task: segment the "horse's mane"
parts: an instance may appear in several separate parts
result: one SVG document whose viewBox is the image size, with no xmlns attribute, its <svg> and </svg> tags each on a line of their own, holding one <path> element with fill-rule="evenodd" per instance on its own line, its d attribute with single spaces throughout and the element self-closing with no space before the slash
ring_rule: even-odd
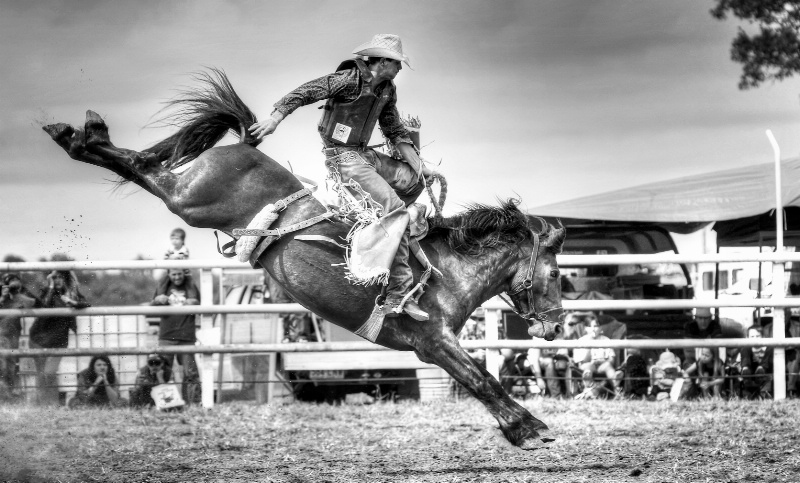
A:
<svg viewBox="0 0 800 483">
<path fill-rule="evenodd" d="M 466 255 L 478 256 L 489 250 L 515 245 L 532 239 L 534 232 L 539 235 L 543 245 L 556 252 L 560 252 L 563 239 L 563 228 L 555 228 L 541 218 L 533 218 L 518 209 L 519 200 L 509 199 L 502 202 L 499 207 L 476 204 L 469 205 L 466 211 L 449 218 L 429 220 L 431 228 L 427 238 L 440 237 L 454 252 Z"/>
</svg>

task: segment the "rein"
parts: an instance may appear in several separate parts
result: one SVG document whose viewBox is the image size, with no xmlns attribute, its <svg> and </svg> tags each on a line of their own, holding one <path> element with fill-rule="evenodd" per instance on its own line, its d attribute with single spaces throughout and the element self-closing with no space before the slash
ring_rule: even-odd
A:
<svg viewBox="0 0 800 483">
<path fill-rule="evenodd" d="M 511 300 L 507 299 L 502 293 L 498 295 L 512 310 L 517 315 L 526 320 L 534 320 L 541 323 L 543 331 L 545 331 L 544 322 L 549 320 L 546 314 L 559 308 L 555 307 L 543 312 L 537 312 L 535 307 L 533 295 L 533 282 L 534 272 L 539 253 L 540 245 L 540 239 L 538 234 L 532 232 L 534 243 L 525 277 L 519 285 L 511 287 L 507 292 Z M 523 314 L 514 297 L 518 295 L 523 291 L 526 292 L 528 302 L 529 312 Z"/>
</svg>

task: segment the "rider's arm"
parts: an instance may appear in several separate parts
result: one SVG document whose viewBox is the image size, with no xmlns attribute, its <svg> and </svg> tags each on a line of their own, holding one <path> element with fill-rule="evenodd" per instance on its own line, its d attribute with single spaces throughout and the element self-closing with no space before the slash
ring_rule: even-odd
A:
<svg viewBox="0 0 800 483">
<path fill-rule="evenodd" d="M 248 130 L 259 139 L 274 132 L 280 122 L 299 107 L 307 105 L 339 95 L 347 97 L 358 96 L 359 80 L 357 69 L 350 69 L 327 75 L 308 82 L 295 89 L 275 103 L 273 107 L 275 108 L 270 117 L 252 125 Z"/>
</svg>

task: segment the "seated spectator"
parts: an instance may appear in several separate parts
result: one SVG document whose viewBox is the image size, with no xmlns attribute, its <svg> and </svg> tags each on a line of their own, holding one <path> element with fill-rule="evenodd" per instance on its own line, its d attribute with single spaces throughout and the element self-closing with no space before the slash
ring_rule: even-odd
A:
<svg viewBox="0 0 800 483">
<path fill-rule="evenodd" d="M 152 407 L 155 403 L 151 394 L 152 389 L 156 386 L 170 382 L 172 375 L 171 368 L 168 366 L 166 357 L 158 354 L 151 354 L 148 358 L 147 364 L 139 369 L 136 377 L 135 386 L 130 393 L 130 405 L 136 407 Z"/>
<path fill-rule="evenodd" d="M 713 317 L 711 308 L 696 308 L 694 319 L 684 326 L 684 338 L 691 339 L 705 339 L 722 337 L 722 328 L 719 321 Z M 697 351 L 693 348 L 684 349 L 684 368 L 687 369 L 697 361 Z"/>
<path fill-rule="evenodd" d="M 597 373 L 605 375 L 608 381 L 612 384 L 615 395 L 620 393 L 614 364 L 615 358 L 615 350 L 608 348 L 591 348 L 589 349 L 575 349 L 574 354 L 574 359 L 581 369 L 584 383 L 586 390 L 595 389 L 594 376 Z M 578 340 L 609 340 L 607 337 L 600 334 L 600 325 L 597 318 L 592 318 L 589 322 L 586 328 L 587 333 Z M 596 397 L 599 392 L 592 391 Z"/>
<path fill-rule="evenodd" d="M 640 349 L 629 349 L 627 357 L 622 365 L 618 369 L 616 376 L 618 381 L 618 387 L 622 381 L 622 392 L 624 396 L 633 398 L 634 397 L 643 398 L 647 396 L 650 388 L 647 362 L 640 351 Z"/>
<path fill-rule="evenodd" d="M 77 374 L 78 385 L 77 394 L 70 402 L 69 407 L 74 408 L 85 406 L 91 407 L 114 406 L 122 406 L 127 402 L 120 397 L 119 384 L 114 370 L 109 358 L 104 355 L 92 357 L 88 368 Z"/>
<path fill-rule="evenodd" d="M 751 347 L 743 348 L 741 352 L 741 368 L 743 397 L 749 398 L 758 397 L 769 397 L 771 386 L 773 368 L 772 364 L 773 360 L 773 350 L 764 346 L 759 347 Z M 762 338 L 762 333 L 759 327 L 750 327 L 748 330 L 748 338 L 753 339 L 758 339 Z"/>
<path fill-rule="evenodd" d="M 672 389 L 677 379 L 682 378 L 682 372 L 679 358 L 673 353 L 668 350 L 659 355 L 659 360 L 651 367 L 650 374 L 651 379 L 650 382 L 651 386 L 650 397 L 656 400 L 661 400 L 669 398 Z"/>
<path fill-rule="evenodd" d="M 701 349 L 700 356 L 697 361 L 687 368 L 685 372 L 688 377 L 692 377 L 696 386 L 703 397 L 711 397 L 712 393 L 716 397 L 721 397 L 721 388 L 725 381 L 724 372 L 724 364 L 717 354 L 715 349 L 705 347 Z"/>
<path fill-rule="evenodd" d="M 571 362 L 566 349 L 545 348 L 541 349 L 528 349 L 527 362 L 539 388 L 541 394 L 549 393 L 550 396 L 556 398 L 565 397 L 570 398 L 572 395 L 570 366 Z M 563 340 L 563 333 L 556 335 L 556 340 Z"/>
<path fill-rule="evenodd" d="M 505 391 L 510 395 L 523 398 L 530 396 L 537 396 L 543 393 L 533 376 L 532 367 L 528 360 L 528 352 L 516 352 L 509 349 L 501 349 L 500 353 L 503 361 L 499 370 L 500 381 Z"/>
</svg>

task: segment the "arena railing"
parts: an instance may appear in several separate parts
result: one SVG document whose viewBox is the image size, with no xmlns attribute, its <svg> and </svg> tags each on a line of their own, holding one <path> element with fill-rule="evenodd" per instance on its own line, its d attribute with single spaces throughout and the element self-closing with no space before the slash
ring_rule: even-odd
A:
<svg viewBox="0 0 800 483">
<path fill-rule="evenodd" d="M 66 315 L 144 315 L 201 314 L 201 327 L 210 327 L 213 322 L 209 315 L 224 314 L 308 312 L 300 304 L 230 305 L 215 305 L 208 302 L 213 300 L 213 274 L 221 275 L 223 269 L 241 269 L 250 267 L 234 260 L 159 260 L 35 262 L 0 262 L 0 271 L 101 270 L 199 269 L 203 304 L 198 306 L 172 307 L 125 306 L 92 307 L 84 309 L 0 309 L 0 317 L 11 316 L 32 317 Z M 632 348 L 755 347 L 774 347 L 775 399 L 785 399 L 785 348 L 800 346 L 800 338 L 784 338 L 783 311 L 774 312 L 774 337 L 755 340 L 741 339 L 689 340 L 681 339 L 586 341 L 498 340 L 497 325 L 501 310 L 508 308 L 494 299 L 482 305 L 486 310 L 486 341 L 462 341 L 466 349 L 487 349 L 486 368 L 498 378 L 499 349 L 506 348 L 522 350 L 532 348 L 579 348 L 606 347 L 615 349 Z M 329 342 L 323 343 L 221 345 L 174 347 L 169 349 L 137 348 L 124 347 L 96 349 L 1 349 L 0 356 L 27 357 L 54 355 L 72 356 L 106 354 L 195 353 L 199 354 L 352 351 L 385 350 L 368 342 Z M 561 267 L 577 266 L 668 263 L 685 264 L 737 262 L 754 262 L 771 263 L 782 271 L 784 262 L 800 262 L 800 252 L 777 252 L 776 253 L 687 255 L 682 254 L 632 255 L 559 255 L 558 262 Z M 703 307 L 770 307 L 775 308 L 800 307 L 800 298 L 775 298 L 771 299 L 649 300 L 563 300 L 564 310 L 598 310 L 689 309 Z M 213 372 L 208 364 L 204 364 L 202 379 L 204 407 L 213 407 Z M 779 386 L 783 380 L 783 391 Z"/>
</svg>

